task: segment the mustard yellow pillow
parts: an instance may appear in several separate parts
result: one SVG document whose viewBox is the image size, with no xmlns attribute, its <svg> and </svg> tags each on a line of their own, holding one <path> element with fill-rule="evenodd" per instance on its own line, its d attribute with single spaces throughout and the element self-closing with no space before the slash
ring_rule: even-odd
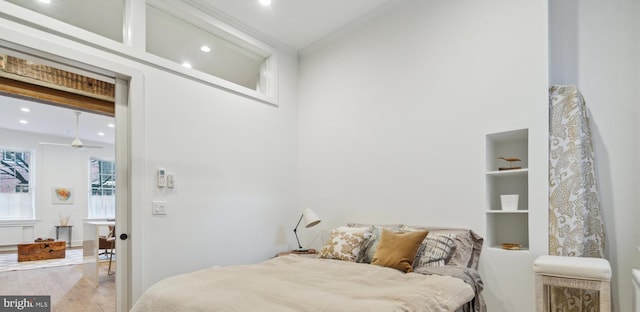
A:
<svg viewBox="0 0 640 312">
<path fill-rule="evenodd" d="M 383 229 L 378 247 L 375 253 L 371 264 L 394 268 L 404 272 L 411 272 L 413 271 L 412 267 L 415 256 L 421 243 L 427 235 L 429 231 L 416 231 L 401 233 L 396 233 L 386 229 Z"/>
</svg>

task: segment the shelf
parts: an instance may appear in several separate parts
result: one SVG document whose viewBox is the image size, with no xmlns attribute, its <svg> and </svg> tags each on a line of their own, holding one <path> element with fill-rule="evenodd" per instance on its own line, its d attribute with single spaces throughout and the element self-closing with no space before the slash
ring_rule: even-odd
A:
<svg viewBox="0 0 640 312">
<path fill-rule="evenodd" d="M 528 168 L 524 168 L 522 169 L 506 170 L 490 171 L 486 173 L 489 176 L 502 176 L 521 175 L 527 175 L 528 173 Z"/>
<path fill-rule="evenodd" d="M 501 157 L 512 157 L 519 158 L 521 161 L 513 163 L 513 166 L 519 166 L 523 168 L 528 168 L 528 129 L 520 129 L 516 130 L 489 134 L 486 137 L 486 171 L 496 171 L 500 167 L 505 167 L 510 166 L 510 163 L 499 158 Z"/>
<path fill-rule="evenodd" d="M 486 135 L 486 166 L 485 170 L 486 190 L 485 216 L 486 220 L 486 236 L 485 241 L 489 248 L 506 252 L 529 252 L 529 188 L 528 147 L 529 143 L 528 136 L 528 129 L 518 129 Z M 501 195 L 518 195 L 518 201 L 517 210 L 502 210 Z M 503 243 L 519 244 L 522 248 L 518 250 L 509 250 L 500 248 Z M 502 157 L 519 159 L 519 161 L 510 163 L 502 159 Z M 521 169 L 503 170 L 498 170 L 499 167 L 522 167 Z"/>
<path fill-rule="evenodd" d="M 491 210 L 501 211 L 501 204 L 500 195 L 515 194 L 519 194 L 519 201 L 518 206 L 519 210 L 528 210 L 528 170 L 522 170 L 524 171 L 512 172 L 505 174 L 486 174 L 486 182 L 487 200 L 486 207 Z"/>
<path fill-rule="evenodd" d="M 504 252 L 516 253 L 529 252 L 529 250 L 528 248 L 524 248 L 517 250 L 512 250 L 504 249 L 500 247 L 496 246 L 491 246 L 487 248 L 488 250 Z"/>
<path fill-rule="evenodd" d="M 527 212 L 520 213 L 516 212 L 512 213 L 497 212 L 495 213 L 486 213 L 487 235 L 486 240 L 489 246 L 499 248 L 502 243 L 518 243 L 525 249 L 529 248 L 528 214 Z"/>
</svg>

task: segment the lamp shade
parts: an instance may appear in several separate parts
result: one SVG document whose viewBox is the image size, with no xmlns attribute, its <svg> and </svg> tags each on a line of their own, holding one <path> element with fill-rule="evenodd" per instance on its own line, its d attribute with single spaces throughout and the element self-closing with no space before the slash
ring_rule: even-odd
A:
<svg viewBox="0 0 640 312">
<path fill-rule="evenodd" d="M 312 227 L 316 225 L 321 222 L 321 221 L 317 215 L 309 208 L 305 208 L 303 211 L 303 218 L 304 224 L 306 228 Z"/>
</svg>

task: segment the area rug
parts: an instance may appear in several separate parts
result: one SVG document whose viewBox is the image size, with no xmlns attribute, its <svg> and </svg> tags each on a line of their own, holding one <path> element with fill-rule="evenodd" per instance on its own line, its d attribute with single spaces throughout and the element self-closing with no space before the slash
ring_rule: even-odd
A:
<svg viewBox="0 0 640 312">
<path fill-rule="evenodd" d="M 0 272 L 36 269 L 52 267 L 82 264 L 83 262 L 83 249 L 67 249 L 65 253 L 65 259 L 56 259 L 42 260 L 19 262 L 17 260 L 17 253 L 8 253 L 0 254 Z"/>
</svg>

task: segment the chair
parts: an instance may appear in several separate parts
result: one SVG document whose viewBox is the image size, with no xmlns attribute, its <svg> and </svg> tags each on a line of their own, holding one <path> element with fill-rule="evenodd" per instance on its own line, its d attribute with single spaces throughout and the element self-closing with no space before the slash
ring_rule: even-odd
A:
<svg viewBox="0 0 640 312">
<path fill-rule="evenodd" d="M 99 240 L 98 245 L 99 243 L 99 251 L 100 249 L 99 255 L 104 255 L 108 256 L 109 254 L 109 250 L 113 248 L 112 247 L 111 242 L 107 241 L 107 237 L 112 234 L 114 230 L 114 226 L 109 226 L 108 228 L 109 232 L 107 235 L 103 235 L 99 236 Z M 115 236 L 115 234 L 112 235 Z"/>
<path fill-rule="evenodd" d="M 99 249 L 104 251 L 102 254 L 108 255 L 109 259 L 108 275 L 111 275 L 115 273 L 115 271 L 111 271 L 113 254 L 114 254 L 115 244 L 116 239 L 115 232 L 115 226 L 109 226 L 109 232 L 107 236 L 103 236 L 99 237 Z"/>
<path fill-rule="evenodd" d="M 537 258 L 533 264 L 533 269 L 535 273 L 536 312 L 549 312 L 550 299 L 549 290 L 550 286 L 555 287 L 575 288 L 579 289 L 594 290 L 599 292 L 600 307 L 598 311 L 603 312 L 611 312 L 611 292 L 610 288 L 611 272 L 611 268 L 609 263 L 606 259 L 594 258 L 556 256 L 544 255 Z"/>
<path fill-rule="evenodd" d="M 108 275 L 111 275 L 115 273 L 116 272 L 111 270 L 112 264 L 112 260 L 114 252 L 116 236 L 115 238 L 115 226 L 114 228 L 110 233 L 106 240 L 110 243 L 111 247 L 109 253 L 109 258 Z"/>
</svg>

